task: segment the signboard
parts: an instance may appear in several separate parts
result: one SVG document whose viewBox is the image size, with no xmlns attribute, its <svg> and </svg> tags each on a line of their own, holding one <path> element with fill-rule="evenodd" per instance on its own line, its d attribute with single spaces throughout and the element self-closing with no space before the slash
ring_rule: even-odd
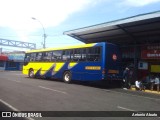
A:
<svg viewBox="0 0 160 120">
<path fill-rule="evenodd" d="M 151 72 L 160 73 L 160 65 L 151 65 Z"/>
<path fill-rule="evenodd" d="M 159 44 L 157 45 L 151 45 L 143 46 L 142 49 L 151 50 L 160 50 L 160 45 Z"/>
<path fill-rule="evenodd" d="M 88 70 L 101 70 L 101 67 L 99 66 L 86 66 L 85 69 Z"/>
<path fill-rule="evenodd" d="M 141 60 L 138 64 L 138 69 L 144 70 L 148 70 L 148 63 L 146 62 L 141 62 Z"/>
<path fill-rule="evenodd" d="M 13 54 L 9 54 L 8 57 L 9 60 L 20 61 L 24 61 L 25 54 L 23 53 L 11 53 Z"/>
<path fill-rule="evenodd" d="M 160 44 L 153 44 L 155 45 L 151 45 L 143 46 L 141 49 L 141 58 L 144 59 L 160 59 Z"/>
<path fill-rule="evenodd" d="M 141 58 L 144 59 L 160 59 L 160 50 L 142 50 L 141 53 Z"/>
<path fill-rule="evenodd" d="M 7 59 L 9 58 L 5 55 L 0 55 L 0 60 L 5 61 L 9 60 Z"/>
</svg>

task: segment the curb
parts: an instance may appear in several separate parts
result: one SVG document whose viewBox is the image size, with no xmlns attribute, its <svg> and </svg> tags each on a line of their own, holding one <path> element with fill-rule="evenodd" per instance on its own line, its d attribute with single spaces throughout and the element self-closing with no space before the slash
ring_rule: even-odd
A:
<svg viewBox="0 0 160 120">
<path fill-rule="evenodd" d="M 160 96 L 160 90 L 158 93 L 158 91 L 146 90 L 144 91 L 143 89 L 142 92 L 150 93 L 155 94 L 159 94 Z M 135 88 L 131 88 L 130 90 L 137 91 Z"/>
</svg>

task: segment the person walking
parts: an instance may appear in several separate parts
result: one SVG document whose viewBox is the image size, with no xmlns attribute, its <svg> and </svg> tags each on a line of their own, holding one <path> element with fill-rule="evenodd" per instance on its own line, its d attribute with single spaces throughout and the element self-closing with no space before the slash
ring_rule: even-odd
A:
<svg viewBox="0 0 160 120">
<path fill-rule="evenodd" d="M 123 76 L 124 88 L 122 88 L 126 90 L 130 87 L 129 84 L 129 68 L 127 66 L 123 72 Z"/>
</svg>

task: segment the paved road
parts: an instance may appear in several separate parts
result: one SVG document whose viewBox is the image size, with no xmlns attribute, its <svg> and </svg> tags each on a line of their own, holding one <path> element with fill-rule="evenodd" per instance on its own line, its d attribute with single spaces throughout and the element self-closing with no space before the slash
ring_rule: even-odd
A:
<svg viewBox="0 0 160 120">
<path fill-rule="evenodd" d="M 21 74 L 21 72 L 6 72 L 2 71 L 4 72 L 0 72 L 0 111 L 8 111 L 11 109 L 14 111 L 128 111 L 132 112 L 145 111 L 160 111 L 160 95 L 154 95 L 147 93 L 131 91 L 130 90 L 126 91 L 122 89 L 118 88 L 108 88 L 102 87 L 92 84 L 82 84 L 80 83 L 68 84 L 55 80 L 30 79 L 26 76 Z M 82 117 L 85 119 L 93 120 L 102 119 L 124 119 L 123 117 L 118 118 L 116 117 L 112 118 L 106 117 L 97 117 L 99 118 L 91 117 Z M 82 118 L 76 117 L 68 117 L 64 119 L 75 119 L 80 120 Z M 125 117 L 125 119 L 128 119 L 138 120 L 138 117 Z M 46 120 L 54 118 L 34 118 L 35 120 L 42 119 Z M 152 119 L 149 117 L 141 117 L 141 119 L 148 120 Z M 154 119 L 159 119 L 158 117 L 154 117 Z M 84 113 L 91 115 L 92 113 Z M 63 119 L 61 117 L 55 119 Z M 29 119 L 32 120 L 34 119 Z"/>
</svg>

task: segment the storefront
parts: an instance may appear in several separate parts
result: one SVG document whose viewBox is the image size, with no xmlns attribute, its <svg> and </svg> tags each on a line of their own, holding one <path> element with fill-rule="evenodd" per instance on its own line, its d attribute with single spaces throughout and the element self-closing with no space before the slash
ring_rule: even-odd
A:
<svg viewBox="0 0 160 120">
<path fill-rule="evenodd" d="M 5 55 L 1 54 L 0 57 L 0 70 L 5 70 L 7 59 L 8 61 L 8 57 Z"/>
<path fill-rule="evenodd" d="M 23 63 L 24 61 L 25 52 L 12 52 L 7 54 L 8 57 L 8 61 L 6 63 L 5 70 L 22 70 Z"/>
<path fill-rule="evenodd" d="M 64 32 L 64 34 L 70 36 L 83 42 L 86 43 L 107 42 L 115 44 L 119 46 L 122 52 L 122 64 L 123 68 L 128 67 L 132 68 L 133 77 L 131 77 L 135 80 L 138 79 L 142 79 L 149 74 L 155 74 L 160 73 L 160 20 L 160 11 L 156 11 L 151 13 L 143 14 L 126 18 L 95 25 L 76 29 Z"/>
<path fill-rule="evenodd" d="M 140 73 L 144 73 L 139 76 L 142 78 L 149 75 L 152 76 L 160 75 L 160 44 L 155 44 L 153 45 L 149 45 L 142 47 L 141 48 L 141 61 L 139 63 L 139 67 L 138 65 Z"/>
</svg>

